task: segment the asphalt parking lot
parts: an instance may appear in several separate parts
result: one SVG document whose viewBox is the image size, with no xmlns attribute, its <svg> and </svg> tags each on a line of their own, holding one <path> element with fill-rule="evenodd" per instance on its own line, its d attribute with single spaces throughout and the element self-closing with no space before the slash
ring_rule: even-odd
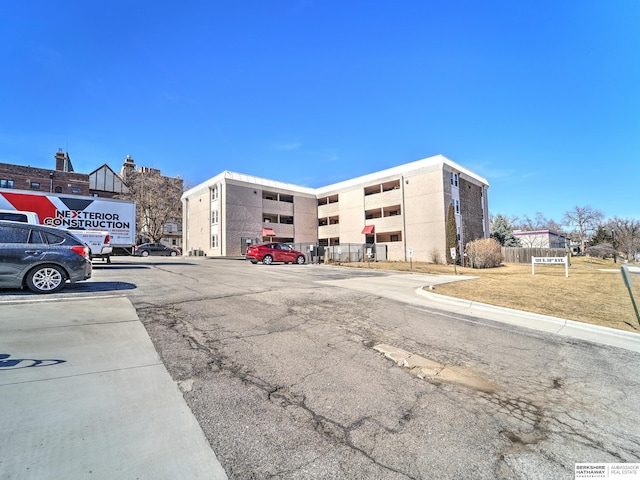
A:
<svg viewBox="0 0 640 480">
<path fill-rule="evenodd" d="M 76 474 L 91 469 L 93 479 L 120 472 L 101 456 L 121 455 L 139 478 L 178 478 L 152 469 L 153 462 L 163 460 L 168 472 L 178 468 L 182 454 L 206 440 L 201 470 L 180 478 L 408 478 L 572 478 L 575 462 L 640 462 L 640 421 L 637 406 L 640 390 L 634 373 L 640 365 L 640 355 L 632 350 L 562 335 L 559 330 L 540 331 L 476 316 L 472 310 L 446 311 L 416 294 L 416 288 L 435 279 L 409 274 L 399 275 L 314 265 L 254 265 L 241 261 L 180 258 L 116 259 L 112 265 L 96 263 L 93 279 L 44 298 L 20 291 L 0 291 L 0 345 L 13 356 L 4 359 L 66 360 L 61 364 L 22 369 L 33 378 L 0 384 L 18 419 L 20 412 L 36 416 L 27 426 L 3 416 L 3 431 L 8 432 L 11 448 L 3 458 L 23 458 L 0 464 L 0 472 L 28 479 L 15 473 L 42 472 L 54 456 L 64 458 Z M 145 425 L 151 437 L 182 439 L 174 455 L 126 454 L 87 441 L 93 428 L 102 437 L 123 437 Z M 118 395 L 124 395 L 130 408 L 106 415 L 102 424 L 93 416 L 53 415 L 70 430 L 36 428 L 60 409 L 73 408 L 81 394 L 70 386 L 82 377 L 92 380 L 84 391 L 102 399 L 98 404 L 115 409 Z M 101 380 L 110 375 L 138 372 L 154 370 L 159 377 L 155 386 L 133 379 L 106 387 Z M 157 396 L 190 408 L 147 412 L 144 399 Z M 195 435 L 163 435 L 162 422 L 178 429 L 191 414 L 197 421 Z M 98 309 L 101 316 L 72 319 L 80 304 Z M 31 339 L 48 331 L 47 350 L 30 350 Z M 23 401 L 47 383 L 47 401 Z M 129 316 L 111 313 L 107 305 L 123 305 Z M 138 360 L 134 337 L 147 344 Z M 107 348 L 98 347 L 95 338 L 109 339 Z M 68 317 L 62 325 L 52 319 L 59 314 Z M 479 377 L 481 384 L 455 380 Z M 51 304 L 65 305 L 54 316 Z M 63 339 L 60 350 L 50 338 Z M 70 369 L 57 379 L 59 368 Z M 76 328 L 83 334 L 64 335 Z M 122 415 L 122 428 L 113 422 Z M 421 361 L 420 373 L 411 367 Z"/>
</svg>

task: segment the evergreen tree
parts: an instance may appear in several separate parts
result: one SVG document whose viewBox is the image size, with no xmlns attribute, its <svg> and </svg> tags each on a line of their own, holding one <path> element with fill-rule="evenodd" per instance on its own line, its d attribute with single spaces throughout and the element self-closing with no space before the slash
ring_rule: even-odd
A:
<svg viewBox="0 0 640 480">
<path fill-rule="evenodd" d="M 607 244 L 612 244 L 612 238 L 611 231 L 607 229 L 602 225 L 599 225 L 596 230 L 594 234 L 589 241 L 589 246 L 594 246 L 606 243 Z"/>
<path fill-rule="evenodd" d="M 521 241 L 513 236 L 513 227 L 506 217 L 502 214 L 498 214 L 491 223 L 490 228 L 490 237 L 498 241 L 502 246 L 509 247 L 521 247 Z"/>
<path fill-rule="evenodd" d="M 446 254 L 447 264 L 452 264 L 455 262 L 451 256 L 451 248 L 455 248 L 457 253 L 457 257 L 455 263 L 460 264 L 459 245 L 456 221 L 455 216 L 454 205 L 450 203 L 447 214 L 446 227 Z"/>
</svg>

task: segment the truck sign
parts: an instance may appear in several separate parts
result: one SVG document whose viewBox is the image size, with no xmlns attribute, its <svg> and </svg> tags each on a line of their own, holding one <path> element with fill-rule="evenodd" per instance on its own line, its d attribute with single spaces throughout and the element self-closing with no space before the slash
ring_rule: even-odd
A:
<svg viewBox="0 0 640 480">
<path fill-rule="evenodd" d="M 112 247 L 131 247 L 135 246 L 136 230 L 136 209 L 135 202 L 98 197 L 65 195 L 61 194 L 13 190 L 0 190 L 0 209 L 7 210 L 29 211 L 37 213 L 42 224 L 70 230 L 96 230 L 109 231 Z"/>
</svg>

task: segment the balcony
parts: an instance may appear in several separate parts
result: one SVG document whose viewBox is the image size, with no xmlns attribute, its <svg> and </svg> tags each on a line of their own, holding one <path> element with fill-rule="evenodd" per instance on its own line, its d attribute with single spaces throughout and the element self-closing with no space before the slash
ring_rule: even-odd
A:
<svg viewBox="0 0 640 480">
<path fill-rule="evenodd" d="M 331 225 L 318 226 L 318 238 L 325 238 L 338 237 L 340 232 L 340 228 L 339 224 L 335 224 Z"/>
<path fill-rule="evenodd" d="M 263 198 L 263 206 L 262 206 L 264 214 L 273 214 L 286 215 L 293 216 L 294 210 L 294 204 L 292 203 L 275 200 L 272 200 L 267 198 Z"/>
<path fill-rule="evenodd" d="M 319 205 L 318 208 L 318 217 L 329 217 L 340 214 L 339 213 L 339 204 L 337 203 L 332 204 Z"/>
<path fill-rule="evenodd" d="M 379 193 L 370 194 L 365 196 L 364 200 L 364 204 L 365 210 L 376 208 L 380 208 L 391 205 L 402 204 L 402 197 L 401 190 L 398 188 L 393 190 L 382 191 Z"/>
</svg>

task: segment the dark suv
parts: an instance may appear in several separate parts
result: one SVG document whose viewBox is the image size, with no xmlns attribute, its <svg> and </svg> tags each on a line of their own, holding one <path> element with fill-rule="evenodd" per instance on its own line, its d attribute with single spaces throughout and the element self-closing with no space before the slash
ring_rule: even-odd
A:
<svg viewBox="0 0 640 480">
<path fill-rule="evenodd" d="M 88 247 L 68 231 L 45 226 L 8 221 L 0 221 L 0 288 L 22 288 L 27 287 L 32 291 L 38 293 L 53 293 L 59 291 L 64 287 L 67 280 L 73 283 L 91 278 L 92 270 Z"/>
</svg>

